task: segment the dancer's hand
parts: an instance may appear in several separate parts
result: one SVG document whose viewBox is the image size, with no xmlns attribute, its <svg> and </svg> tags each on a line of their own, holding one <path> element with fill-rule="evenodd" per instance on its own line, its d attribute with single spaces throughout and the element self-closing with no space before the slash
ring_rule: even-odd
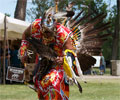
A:
<svg viewBox="0 0 120 100">
<path fill-rule="evenodd" d="M 56 65 L 57 64 L 61 64 L 59 65 L 63 64 L 63 60 L 64 62 L 63 57 L 58 56 L 55 60 Z"/>
</svg>

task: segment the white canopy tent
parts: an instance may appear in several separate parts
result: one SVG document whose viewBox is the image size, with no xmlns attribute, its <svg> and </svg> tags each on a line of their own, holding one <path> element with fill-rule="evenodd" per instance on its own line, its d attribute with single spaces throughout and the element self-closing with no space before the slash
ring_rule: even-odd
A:
<svg viewBox="0 0 120 100">
<path fill-rule="evenodd" d="M 22 34 L 25 29 L 30 25 L 30 23 L 20 20 L 9 17 L 6 16 L 6 39 L 12 40 L 15 39 L 21 39 L 22 38 Z M 4 28 L 5 23 L 4 19 L 5 21 L 5 15 L 1 13 L 0 14 L 0 40 L 3 40 L 4 38 L 4 34 L 5 26 Z"/>
<path fill-rule="evenodd" d="M 12 40 L 21 39 L 22 38 L 22 34 L 26 28 L 31 24 L 24 21 L 8 17 L 1 13 L 0 14 L 0 40 L 3 40 L 4 44 L 4 62 L 3 66 L 4 64 L 3 69 L 3 84 L 5 84 L 5 75 L 6 77 L 5 73 L 6 75 L 5 70 L 5 61 L 6 55 L 5 57 L 6 53 L 6 40 Z"/>
</svg>

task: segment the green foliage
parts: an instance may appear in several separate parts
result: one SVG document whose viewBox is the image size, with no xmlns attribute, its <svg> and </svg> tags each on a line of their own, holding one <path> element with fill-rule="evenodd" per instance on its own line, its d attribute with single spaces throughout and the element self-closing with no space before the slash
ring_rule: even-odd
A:
<svg viewBox="0 0 120 100">
<path fill-rule="evenodd" d="M 33 7 L 31 8 L 29 9 L 31 10 L 27 10 L 27 14 L 31 17 L 32 21 L 39 18 L 43 15 L 43 11 L 44 13 L 46 9 L 47 10 L 49 7 L 53 6 L 53 3 L 49 0 L 32 0 Z"/>
<path fill-rule="evenodd" d="M 4 14 L 9 17 L 10 17 L 10 14 L 6 13 Z"/>
<path fill-rule="evenodd" d="M 112 49 L 112 37 L 109 37 L 107 41 L 104 43 L 102 47 L 104 49 L 102 51 L 104 56 L 106 60 L 111 60 L 112 52 L 111 54 L 112 50 L 111 47 Z"/>
</svg>

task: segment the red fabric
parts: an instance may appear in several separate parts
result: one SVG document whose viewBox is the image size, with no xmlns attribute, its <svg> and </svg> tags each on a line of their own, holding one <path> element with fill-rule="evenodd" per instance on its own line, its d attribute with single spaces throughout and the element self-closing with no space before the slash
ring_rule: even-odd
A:
<svg viewBox="0 0 120 100">
<path fill-rule="evenodd" d="M 49 73 L 45 75 L 42 79 L 43 80 L 38 80 L 37 76 L 35 82 L 35 86 L 38 90 L 38 96 L 40 100 L 42 94 L 42 96 L 43 96 L 45 100 L 50 100 L 48 99 L 54 100 L 52 99 L 56 100 L 60 100 L 64 99 L 68 100 L 69 96 L 69 85 L 65 84 L 65 80 L 63 66 L 53 65 L 53 67 L 49 72 Z M 63 46 L 67 39 L 68 39 L 69 35 L 71 32 L 70 30 L 62 25 L 58 24 L 56 26 L 56 31 L 57 29 L 56 35 L 55 37 L 45 38 L 41 30 L 41 19 L 36 19 L 32 24 L 32 37 L 33 37 L 41 41 L 42 41 L 43 44 L 48 45 L 52 43 L 54 43 L 53 49 L 54 49 L 58 56 L 63 56 Z M 36 62 L 38 62 L 38 57 L 36 57 Z"/>
</svg>

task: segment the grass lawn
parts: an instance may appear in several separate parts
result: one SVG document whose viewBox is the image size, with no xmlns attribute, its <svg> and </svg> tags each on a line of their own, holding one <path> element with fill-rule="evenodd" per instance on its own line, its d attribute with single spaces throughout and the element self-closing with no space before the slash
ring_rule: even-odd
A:
<svg viewBox="0 0 120 100">
<path fill-rule="evenodd" d="M 71 86 L 70 87 L 70 100 L 120 100 L 120 79 L 89 79 L 86 84 L 82 82 L 80 82 L 83 88 L 83 92 L 81 95 L 78 90 L 78 89 L 75 85 Z M 28 87 L 27 86 L 18 84 L 18 85 L 13 84 L 11 85 L 0 85 L 0 100 L 38 100 L 37 98 L 37 94 L 32 90 Z"/>
<path fill-rule="evenodd" d="M 81 94 L 76 90 L 78 90 L 77 87 L 73 86 L 71 86 L 70 91 L 70 100 L 120 100 L 120 79 L 92 79 L 88 81 L 87 84 L 83 83 L 81 83 L 81 84 L 83 88 L 83 93 Z"/>
</svg>

